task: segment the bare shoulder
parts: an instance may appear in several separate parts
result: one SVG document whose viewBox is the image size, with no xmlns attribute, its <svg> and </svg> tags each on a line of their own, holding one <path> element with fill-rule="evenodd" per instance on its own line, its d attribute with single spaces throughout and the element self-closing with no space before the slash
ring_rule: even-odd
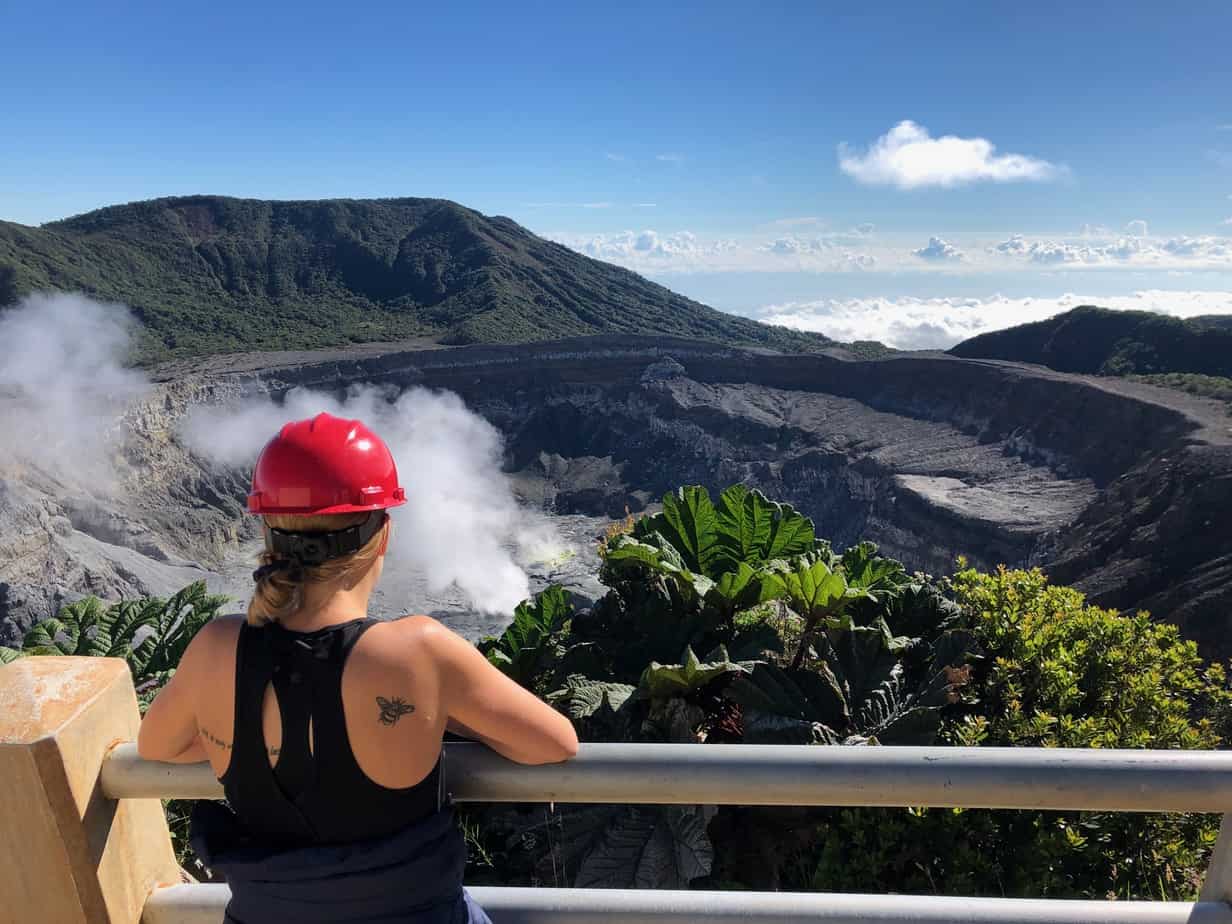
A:
<svg viewBox="0 0 1232 924">
<path fill-rule="evenodd" d="M 200 641 L 201 646 L 212 649 L 219 646 L 233 645 L 246 622 L 246 617 L 237 614 L 220 616 L 211 620 L 202 627 L 194 638 L 193 643 Z"/>
<path fill-rule="evenodd" d="M 389 637 L 397 639 L 396 646 L 403 656 L 426 657 L 438 662 L 450 660 L 457 657 L 459 646 L 470 650 L 471 644 L 446 625 L 427 615 L 413 614 L 389 622 L 383 627 L 390 633 Z"/>
<path fill-rule="evenodd" d="M 446 637 L 454 635 L 447 627 L 432 617 L 420 614 L 412 614 L 389 622 L 404 642 L 421 647 L 433 647 L 441 642 Z"/>
<path fill-rule="evenodd" d="M 381 622 L 365 632 L 355 650 L 365 658 L 389 667 L 399 666 L 404 669 L 410 661 L 419 661 L 432 650 L 434 632 L 443 628 L 435 620 L 425 616 L 409 616 Z"/>
<path fill-rule="evenodd" d="M 197 690 L 206 691 L 215 690 L 220 678 L 233 672 L 237 639 L 245 621 L 244 616 L 221 616 L 213 619 L 204 625 L 195 635 L 185 651 L 176 670 L 176 681 Z"/>
</svg>

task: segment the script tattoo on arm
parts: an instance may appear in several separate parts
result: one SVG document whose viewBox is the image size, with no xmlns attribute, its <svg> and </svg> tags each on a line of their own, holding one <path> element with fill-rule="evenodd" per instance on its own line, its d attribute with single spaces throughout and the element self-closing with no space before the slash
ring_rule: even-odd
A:
<svg viewBox="0 0 1232 924">
<path fill-rule="evenodd" d="M 376 700 L 380 711 L 379 720 L 381 724 L 392 726 L 402 717 L 415 712 L 415 707 L 399 697 L 388 699 L 377 695 Z"/>
<path fill-rule="evenodd" d="M 200 730 L 201 736 L 215 745 L 225 750 L 232 750 L 232 744 L 216 736 L 203 726 Z M 267 751 L 270 756 L 277 757 L 280 753 L 280 748 L 274 747 L 267 747 Z"/>
<path fill-rule="evenodd" d="M 216 736 L 207 729 L 203 727 L 199 729 L 203 738 L 217 746 L 226 750 L 231 750 L 232 744 Z"/>
</svg>

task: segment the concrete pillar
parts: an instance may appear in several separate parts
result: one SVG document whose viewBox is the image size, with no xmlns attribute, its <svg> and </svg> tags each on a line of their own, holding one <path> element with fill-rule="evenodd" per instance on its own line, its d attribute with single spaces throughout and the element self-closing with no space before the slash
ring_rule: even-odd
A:
<svg viewBox="0 0 1232 924">
<path fill-rule="evenodd" d="M 160 800 L 154 799 L 111 801 L 103 795 L 99 781 L 100 766 L 110 746 L 136 738 L 140 717 L 130 672 L 122 659 L 40 657 L 24 657 L 0 669 L 0 920 L 69 924 L 138 924 L 148 894 L 156 887 L 181 881 Z"/>
</svg>

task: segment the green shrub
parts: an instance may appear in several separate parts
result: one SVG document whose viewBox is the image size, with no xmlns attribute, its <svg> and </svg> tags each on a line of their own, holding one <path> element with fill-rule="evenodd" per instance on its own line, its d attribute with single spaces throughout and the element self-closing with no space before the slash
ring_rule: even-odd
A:
<svg viewBox="0 0 1232 924">
<path fill-rule="evenodd" d="M 968 689 L 975 701 L 952 709 L 942 729 L 941 740 L 957 745 L 1129 748 L 1214 748 L 1220 744 L 1231 698 L 1223 667 L 1203 665 L 1192 642 L 1182 640 L 1175 626 L 1153 623 L 1145 613 L 1125 615 L 1085 604 L 1082 594 L 1070 588 L 1051 586 L 1040 572 L 1000 570 L 993 575 L 961 570 L 951 583 L 955 599 L 967 610 L 970 630 L 983 650 Z M 1193 899 L 1218 831 L 1217 816 L 1079 812 L 1019 812 L 924 809 L 907 811 L 837 811 L 820 831 L 816 866 L 808 884 L 815 888 L 1028 896 Z"/>
</svg>

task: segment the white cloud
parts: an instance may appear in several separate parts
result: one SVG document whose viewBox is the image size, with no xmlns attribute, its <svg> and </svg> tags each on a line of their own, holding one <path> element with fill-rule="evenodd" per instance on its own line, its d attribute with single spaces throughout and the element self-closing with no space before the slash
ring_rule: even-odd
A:
<svg viewBox="0 0 1232 924">
<path fill-rule="evenodd" d="M 682 154 L 669 152 L 656 155 L 656 160 L 663 162 L 678 163 L 682 162 L 687 158 Z"/>
<path fill-rule="evenodd" d="M 592 202 L 582 203 L 581 206 L 588 209 L 602 209 L 611 208 L 612 202 L 602 201 L 600 202 Z"/>
<path fill-rule="evenodd" d="M 1041 159 L 1017 154 L 995 155 L 995 145 L 983 138 L 962 138 L 955 136 L 931 137 L 925 128 L 909 120 L 903 120 L 878 139 L 863 153 L 854 152 L 845 143 L 839 146 L 840 169 L 861 183 L 872 185 L 891 185 L 905 190 L 932 186 L 951 187 L 979 181 L 1009 182 L 1050 180 L 1060 175 L 1064 169 Z"/>
<path fill-rule="evenodd" d="M 726 238 L 681 231 L 668 233 L 645 229 L 591 235 L 561 232 L 543 232 L 543 236 L 588 256 L 642 272 L 692 272 L 761 271 L 842 272 L 870 269 L 878 262 L 874 255 L 855 249 L 863 240 L 858 234 L 850 233 L 833 235 Z"/>
<path fill-rule="evenodd" d="M 589 256 L 606 261 L 636 266 L 648 261 L 685 260 L 697 259 L 707 255 L 720 253 L 729 247 L 726 241 L 703 243 L 692 233 L 687 231 L 663 234 L 651 229 L 646 229 L 639 232 L 627 231 L 611 234 L 599 234 L 582 241 L 555 239 Z"/>
<path fill-rule="evenodd" d="M 1046 265 L 1108 266 L 1125 264 L 1151 267 L 1184 266 L 1223 266 L 1232 262 L 1232 239 L 1212 236 L 1163 238 L 1123 237 L 1096 242 L 1085 239 L 1081 241 L 1045 239 L 1028 240 L 1020 235 L 1014 235 L 986 249 L 992 255 L 1025 260 L 1032 263 Z"/>
<path fill-rule="evenodd" d="M 903 349 L 946 349 L 977 334 L 1038 320 L 1042 320 L 1081 305 L 1095 304 L 1106 308 L 1148 310 L 1184 317 L 1215 313 L 1232 313 L 1232 292 L 1145 290 L 1122 296 L 1098 296 L 1069 294 L 1056 298 L 1009 298 L 997 295 L 990 298 L 942 298 L 882 297 L 801 301 L 767 306 L 755 315 L 762 321 L 798 329 L 815 331 L 840 340 L 876 340 Z"/>
<path fill-rule="evenodd" d="M 1132 220 L 1125 226 L 1125 231 L 1132 236 L 1137 237 L 1146 237 L 1148 234 L 1148 226 L 1146 220 Z"/>
<path fill-rule="evenodd" d="M 635 203 L 633 208 L 653 208 L 657 207 L 657 204 L 652 202 L 642 202 L 640 203 Z"/>
<path fill-rule="evenodd" d="M 627 159 L 625 155 L 612 152 L 605 153 L 605 159 L 616 162 L 622 162 Z"/>
<path fill-rule="evenodd" d="M 839 272 L 870 269 L 876 265 L 876 258 L 870 254 L 852 251 L 844 245 L 850 242 L 844 235 L 806 238 L 790 235 L 772 240 L 759 246 L 761 251 L 781 257 L 794 258 L 790 266 L 774 265 L 772 269 L 822 269 Z"/>
<path fill-rule="evenodd" d="M 1230 217 L 1226 219 L 1221 223 L 1224 225 L 1232 226 L 1232 217 Z"/>
<path fill-rule="evenodd" d="M 952 244 L 939 237 L 931 236 L 927 245 L 911 252 L 916 256 L 922 259 L 934 262 L 950 262 L 963 260 L 964 254 Z"/>
</svg>

